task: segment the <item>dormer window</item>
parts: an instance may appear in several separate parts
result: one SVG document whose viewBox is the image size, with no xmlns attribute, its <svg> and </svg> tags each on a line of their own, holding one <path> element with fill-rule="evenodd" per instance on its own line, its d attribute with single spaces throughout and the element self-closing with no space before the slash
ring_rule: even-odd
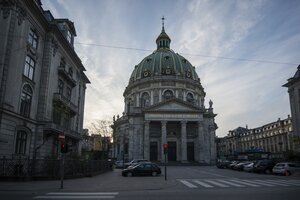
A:
<svg viewBox="0 0 300 200">
<path fill-rule="evenodd" d="M 67 35 L 66 36 L 69 43 L 72 43 L 72 35 L 70 31 L 67 31 Z"/>
</svg>

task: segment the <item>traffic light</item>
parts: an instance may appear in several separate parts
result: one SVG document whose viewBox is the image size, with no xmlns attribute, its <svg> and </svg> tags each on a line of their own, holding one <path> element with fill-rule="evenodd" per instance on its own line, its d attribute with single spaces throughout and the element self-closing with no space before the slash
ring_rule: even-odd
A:
<svg viewBox="0 0 300 200">
<path fill-rule="evenodd" d="M 168 150 L 168 144 L 163 144 L 164 154 L 167 154 Z"/>
<path fill-rule="evenodd" d="M 61 153 L 67 153 L 68 151 L 68 144 L 62 143 L 61 144 L 60 148 L 61 146 Z"/>
</svg>

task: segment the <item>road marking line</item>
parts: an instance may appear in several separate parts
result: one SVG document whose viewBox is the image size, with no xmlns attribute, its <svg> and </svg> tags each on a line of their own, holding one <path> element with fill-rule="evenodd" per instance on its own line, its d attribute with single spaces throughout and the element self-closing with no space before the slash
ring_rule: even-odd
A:
<svg viewBox="0 0 300 200">
<path fill-rule="evenodd" d="M 286 187 L 289 186 L 289 185 L 282 183 L 277 182 L 279 181 L 273 180 L 263 180 L 264 182 L 268 182 L 272 184 Z"/>
<path fill-rule="evenodd" d="M 221 183 L 215 182 L 217 181 L 209 180 L 205 180 L 205 181 L 210 183 L 214 185 L 216 185 L 220 187 L 230 187 L 227 185 L 225 185 Z"/>
<path fill-rule="evenodd" d="M 241 184 L 234 183 L 224 180 L 219 180 L 217 181 L 222 182 L 232 186 L 239 187 L 246 187 L 243 185 L 239 185 Z"/>
<path fill-rule="evenodd" d="M 47 193 L 47 195 L 117 195 L 120 193 L 116 192 L 49 192 L 51 193 Z"/>
<path fill-rule="evenodd" d="M 187 187 L 192 188 L 199 188 L 197 186 L 185 180 L 180 180 L 180 182 L 187 186 Z"/>
<path fill-rule="evenodd" d="M 261 185 L 270 187 L 274 187 L 275 185 L 268 183 L 264 182 L 261 180 L 242 180 L 249 183 L 251 183 Z"/>
<path fill-rule="evenodd" d="M 38 199 L 111 199 L 116 197 L 114 196 L 64 196 L 66 195 L 60 196 L 52 196 L 48 195 L 50 196 L 37 196 L 33 198 Z"/>
<path fill-rule="evenodd" d="M 281 183 L 297 186 L 300 186 L 300 183 L 294 182 L 290 180 L 276 180 Z"/>
<path fill-rule="evenodd" d="M 211 188 L 215 186 L 212 186 L 199 180 L 195 180 L 192 182 L 194 182 L 202 186 L 207 188 Z"/>
<path fill-rule="evenodd" d="M 253 187 L 259 187 L 259 185 L 249 183 L 245 182 L 242 180 L 231 180 L 231 181 L 239 183 L 243 185 L 245 185 Z"/>
</svg>

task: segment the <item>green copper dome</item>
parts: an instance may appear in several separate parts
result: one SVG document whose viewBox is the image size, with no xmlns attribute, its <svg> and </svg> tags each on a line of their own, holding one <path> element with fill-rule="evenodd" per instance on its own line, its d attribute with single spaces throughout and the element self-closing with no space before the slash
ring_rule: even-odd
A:
<svg viewBox="0 0 300 200">
<path fill-rule="evenodd" d="M 163 26 L 162 31 L 156 40 L 157 45 L 157 49 L 151 54 L 146 57 L 137 65 L 136 65 L 134 70 L 131 75 L 130 82 L 134 82 L 141 79 L 153 77 L 164 76 L 173 76 L 180 77 L 193 80 L 198 81 L 199 79 L 194 66 L 192 66 L 190 62 L 182 56 L 170 49 L 171 40 L 165 31 Z"/>
</svg>

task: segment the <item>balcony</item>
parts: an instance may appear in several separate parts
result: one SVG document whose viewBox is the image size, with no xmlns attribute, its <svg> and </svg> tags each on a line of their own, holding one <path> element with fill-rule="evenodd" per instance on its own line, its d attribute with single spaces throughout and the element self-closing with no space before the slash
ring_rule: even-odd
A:
<svg viewBox="0 0 300 200">
<path fill-rule="evenodd" d="M 71 86 L 74 87 L 76 86 L 76 82 L 72 77 L 69 72 L 67 72 L 63 66 L 59 66 L 58 69 L 58 73 L 64 77 L 68 83 L 70 83 Z"/>
<path fill-rule="evenodd" d="M 58 136 L 59 133 L 64 133 L 66 137 L 69 137 L 80 140 L 81 138 L 82 140 L 82 135 L 78 132 L 68 129 L 60 125 L 56 124 L 52 122 L 47 122 L 44 127 L 44 129 L 45 133 L 49 134 L 53 134 Z"/>
<path fill-rule="evenodd" d="M 53 101 L 55 101 L 61 104 L 67 108 L 70 112 L 71 115 L 76 115 L 77 113 L 77 109 L 79 108 L 68 99 L 61 94 L 57 93 L 54 93 L 53 97 Z"/>
</svg>

